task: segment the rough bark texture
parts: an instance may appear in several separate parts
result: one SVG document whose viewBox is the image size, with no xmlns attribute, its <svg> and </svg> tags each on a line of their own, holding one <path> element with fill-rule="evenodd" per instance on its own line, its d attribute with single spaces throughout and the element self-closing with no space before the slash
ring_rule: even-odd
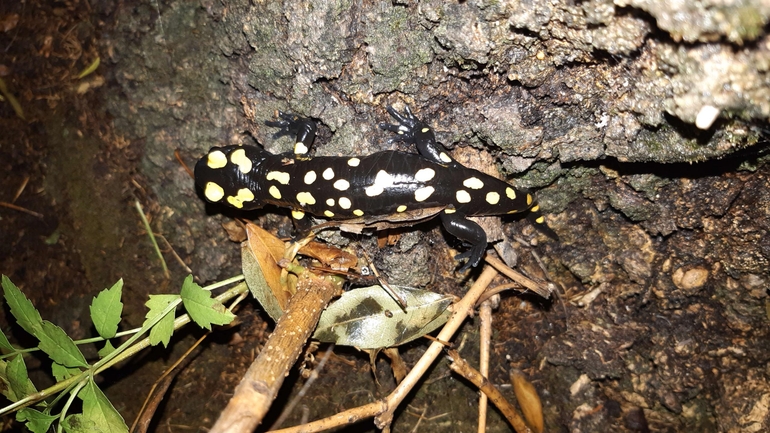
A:
<svg viewBox="0 0 770 433">
<path fill-rule="evenodd" d="M 376 125 L 388 120 L 385 105 L 407 103 L 456 154 L 489 153 L 513 184 L 534 188 L 559 241 L 549 240 L 524 223 L 505 224 L 506 238 L 532 242 L 561 293 L 552 304 L 509 296 L 496 313 L 490 382 L 505 383 L 510 365 L 524 371 L 542 394 L 548 431 L 702 431 L 749 432 L 770 430 L 770 355 L 767 290 L 770 279 L 770 180 L 765 133 L 770 110 L 768 2 L 549 1 L 381 2 L 172 0 L 163 2 L 71 2 L 29 9 L 6 1 L 0 8 L 0 19 L 19 13 L 18 25 L 5 32 L 0 74 L 24 106 L 27 122 L 16 119 L 9 104 L 1 103 L 0 174 L 2 191 L 15 191 L 27 175 L 31 182 L 16 203 L 45 214 L 44 220 L 2 208 L 1 267 L 58 323 L 78 337 L 88 335 L 87 303 L 96 292 L 121 276 L 127 279 L 127 322 L 141 324 L 146 294 L 159 292 L 160 273 L 130 207 L 135 195 L 144 201 L 154 229 L 163 235 L 200 280 L 209 281 L 237 274 L 238 246 L 227 241 L 220 224 L 230 216 L 209 215 L 174 152 L 190 165 L 212 145 L 259 141 L 273 153 L 291 149 L 291 139 L 273 140 L 263 122 L 279 110 L 310 116 L 320 121 L 318 155 L 365 154 L 395 146 Z M 180 376 L 159 423 L 210 426 L 265 332 L 264 316 L 247 317 L 239 331 L 248 344 L 215 345 Z M 373 236 L 358 239 L 391 283 L 461 291 L 451 272 L 455 265 L 437 226 L 428 224 L 403 233 L 399 241 L 379 249 Z M 363 356 L 344 354 L 357 367 L 331 362 L 316 394 L 308 398 L 312 419 L 366 402 L 383 391 L 373 385 Z M 420 431 L 473 431 L 476 393 L 464 384 L 446 378 L 428 382 L 409 402 L 417 413 L 430 403 L 426 418 L 447 412 L 451 415 L 421 422 Z M 115 376 L 128 378 L 109 389 L 115 404 L 129 419 L 156 364 L 147 363 Z M 255 214 L 262 225 L 288 235 L 287 218 L 271 210 Z M 522 269 L 536 273 L 530 247 L 514 241 Z M 410 409 L 398 414 L 393 431 L 408 432 L 417 421 Z M 74 77 L 98 55 L 103 65 L 83 81 Z M 710 108 L 721 114 L 706 130 L 693 126 Z M 493 413 L 487 431 L 507 431 L 506 423 Z M 173 287 L 186 272 L 172 263 Z M 413 343 L 404 354 L 413 363 L 420 346 Z M 343 245 L 351 239 L 331 234 L 328 240 Z M 437 379 L 448 370 L 444 363 L 433 372 Z M 474 360 L 469 343 L 460 354 Z"/>
</svg>

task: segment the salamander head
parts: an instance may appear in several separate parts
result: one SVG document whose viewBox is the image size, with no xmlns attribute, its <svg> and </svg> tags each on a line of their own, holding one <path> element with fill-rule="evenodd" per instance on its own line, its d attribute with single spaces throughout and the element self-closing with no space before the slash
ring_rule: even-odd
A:
<svg viewBox="0 0 770 433">
<path fill-rule="evenodd" d="M 202 189 L 205 199 L 213 203 L 218 203 L 244 210 L 261 208 L 264 204 L 260 199 L 260 185 L 255 180 L 260 166 L 270 154 L 262 149 L 252 146 L 225 146 L 211 148 L 209 152 L 198 161 L 195 168 L 195 183 Z"/>
</svg>

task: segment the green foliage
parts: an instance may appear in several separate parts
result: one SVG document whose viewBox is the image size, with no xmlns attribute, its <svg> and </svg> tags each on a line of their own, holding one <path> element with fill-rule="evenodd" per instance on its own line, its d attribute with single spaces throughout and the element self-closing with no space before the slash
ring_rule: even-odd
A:
<svg viewBox="0 0 770 433">
<path fill-rule="evenodd" d="M 166 348 L 174 331 L 174 309 L 169 309 L 169 306 L 180 299 L 180 295 L 150 295 L 150 298 L 145 305 L 150 309 L 146 315 L 146 319 L 143 325 L 143 328 L 154 321 L 157 321 L 156 325 L 150 330 L 150 344 L 154 346 L 161 342 Z"/>
<path fill-rule="evenodd" d="M 113 338 L 117 332 L 119 322 L 122 314 L 123 304 L 120 300 L 122 295 L 123 280 L 119 279 L 110 289 L 106 289 L 101 292 L 94 298 L 90 307 L 91 317 L 95 327 L 100 336 L 105 339 Z"/>
<path fill-rule="evenodd" d="M 28 375 L 25 363 L 21 355 L 17 355 L 6 365 L 6 372 L 12 395 L 8 397 L 13 401 L 17 401 L 22 398 L 37 392 L 36 388 L 29 378 Z"/>
<path fill-rule="evenodd" d="M 5 352 L 14 352 L 15 350 L 5 335 L 6 334 L 0 333 L 0 350 L 4 351 Z"/>
<path fill-rule="evenodd" d="M 33 335 L 42 330 L 42 319 L 39 313 L 32 304 L 20 290 L 4 275 L 2 277 L 2 285 L 5 299 L 18 325 L 22 327 L 25 331 Z"/>
<path fill-rule="evenodd" d="M 123 283 L 121 279 L 110 288 L 103 290 L 94 298 L 90 307 L 91 318 L 100 337 L 77 342 L 72 340 L 60 327 L 42 318 L 31 302 L 6 276 L 2 276 L 3 295 L 17 324 L 40 341 L 36 349 L 16 349 L 4 334 L 0 333 L 0 349 L 5 355 L 0 356 L 0 392 L 14 403 L 0 410 L 1 415 L 17 410 L 16 418 L 34 433 L 47 433 L 56 419 L 63 419 L 58 430 L 70 432 L 129 432 L 123 419 L 94 381 L 94 375 L 150 345 L 161 343 L 167 346 L 176 326 L 182 326 L 190 321 L 184 316 L 177 321 L 174 313 L 178 305 L 183 303 L 193 321 L 203 328 L 210 329 L 212 324 L 228 324 L 234 317 L 218 299 L 212 299 L 210 293 L 193 282 L 190 275 L 185 281 L 180 294 L 151 295 L 146 305 L 149 309 L 143 326 L 137 330 L 118 333 L 123 307 L 121 300 Z M 32 350 L 40 350 L 52 360 L 52 374 L 58 382 L 53 386 L 39 393 L 28 376 L 23 356 Z M 100 360 L 89 364 L 77 344 L 94 343 L 104 341 L 104 346 L 99 350 Z M 244 284 L 219 295 L 223 299 L 229 299 L 247 290 Z M 135 334 L 117 348 L 112 345 L 109 339 L 130 334 Z M 76 397 L 82 401 L 82 413 L 69 413 L 70 405 Z M 60 394 L 50 405 L 42 399 Z M 150 337 L 139 340 L 148 332 Z M 51 412 L 60 410 L 59 414 Z"/>
<path fill-rule="evenodd" d="M 226 308 L 221 302 L 211 298 L 211 293 L 203 289 L 198 285 L 192 281 L 192 277 L 190 274 L 184 281 L 181 291 L 181 295 L 184 306 L 191 318 L 201 327 L 210 330 L 212 324 L 219 325 L 224 325 L 232 322 L 235 316 L 230 312 Z"/>
<path fill-rule="evenodd" d="M 54 362 L 66 367 L 88 367 L 88 364 L 83 355 L 77 347 L 74 342 L 61 328 L 46 320 L 43 323 L 42 332 L 35 335 L 40 341 L 39 348 L 51 358 Z"/>
<path fill-rule="evenodd" d="M 55 419 L 59 418 L 57 416 L 49 415 L 37 410 L 30 408 L 23 408 L 16 414 L 16 420 L 20 422 L 26 422 L 26 426 L 32 433 L 46 433 Z"/>
<path fill-rule="evenodd" d="M 83 410 L 82 414 L 74 414 L 66 417 L 64 425 L 66 431 L 81 432 L 87 431 L 92 432 L 105 432 L 128 433 L 128 429 L 122 417 L 103 393 L 94 382 L 92 377 L 89 377 L 87 384 L 81 389 L 77 396 L 83 401 Z"/>
</svg>

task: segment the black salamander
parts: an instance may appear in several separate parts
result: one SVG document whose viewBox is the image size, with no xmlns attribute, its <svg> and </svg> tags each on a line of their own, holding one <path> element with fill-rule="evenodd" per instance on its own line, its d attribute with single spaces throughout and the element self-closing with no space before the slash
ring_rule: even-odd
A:
<svg viewBox="0 0 770 433">
<path fill-rule="evenodd" d="M 307 220 L 306 214 L 333 219 L 350 219 L 370 215 L 390 215 L 418 209 L 445 207 L 440 213 L 441 222 L 448 232 L 470 246 L 469 250 L 459 255 L 456 259 L 469 258 L 462 270 L 478 265 L 487 247 L 487 235 L 480 226 L 465 217 L 511 214 L 529 211 L 532 220 L 547 229 L 531 194 L 515 188 L 507 183 L 457 163 L 436 140 L 431 128 L 416 118 L 407 106 L 402 114 L 389 106 L 387 110 L 399 124 L 380 124 L 381 128 L 399 134 L 391 140 L 399 139 L 416 145 L 419 154 L 391 151 L 384 151 L 361 157 L 309 157 L 308 153 L 316 132 L 316 125 L 312 120 L 282 113 L 280 121 L 266 122 L 268 126 L 280 127 L 275 136 L 296 135 L 294 153 L 275 155 L 255 146 L 233 146 L 215 147 L 195 165 L 195 180 L 208 201 L 245 210 L 256 209 L 268 205 L 291 208 L 295 220 Z"/>
</svg>

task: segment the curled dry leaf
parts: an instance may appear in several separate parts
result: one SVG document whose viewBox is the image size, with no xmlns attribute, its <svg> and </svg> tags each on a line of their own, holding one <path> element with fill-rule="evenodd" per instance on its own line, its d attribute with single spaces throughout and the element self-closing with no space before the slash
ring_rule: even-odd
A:
<svg viewBox="0 0 770 433">
<path fill-rule="evenodd" d="M 391 361 L 391 366 L 394 376 L 396 380 L 396 383 L 400 383 L 406 376 L 409 371 L 403 359 L 400 355 L 398 348 L 388 348 L 383 350 L 383 354 L 387 356 Z"/>
<path fill-rule="evenodd" d="M 246 282 L 252 295 L 258 300 L 270 317 L 277 321 L 283 313 L 288 302 L 290 295 L 286 287 L 281 284 L 281 268 L 277 263 L 283 258 L 285 246 L 282 241 L 258 226 L 249 223 L 245 226 L 248 240 L 242 244 L 242 268 Z"/>
<path fill-rule="evenodd" d="M 229 240 L 236 242 L 244 242 L 247 238 L 246 232 L 244 224 L 240 223 L 235 220 L 230 220 L 221 224 L 225 230 L 227 234 Z"/>
<path fill-rule="evenodd" d="M 536 433 L 542 433 L 544 426 L 542 407 L 541 401 L 534 386 L 525 378 L 521 371 L 514 369 L 510 371 L 510 379 L 523 416 L 528 426 Z"/>
<path fill-rule="evenodd" d="M 334 270 L 345 271 L 357 265 L 357 258 L 352 254 L 335 247 L 330 246 L 317 242 L 310 242 L 299 249 L 299 254 L 311 257 L 317 260 L 326 266 Z"/>
</svg>

